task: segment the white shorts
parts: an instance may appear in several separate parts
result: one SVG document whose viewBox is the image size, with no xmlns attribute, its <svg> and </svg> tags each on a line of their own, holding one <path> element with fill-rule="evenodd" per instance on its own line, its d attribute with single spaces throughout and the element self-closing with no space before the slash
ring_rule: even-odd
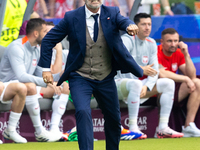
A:
<svg viewBox="0 0 200 150">
<path fill-rule="evenodd" d="M 8 82 L 4 82 L 3 85 L 4 83 L 4 88 L 0 97 L 0 102 L 4 104 L 8 104 L 12 103 L 12 99 L 7 101 L 3 101 L 4 94 L 8 85 L 11 83 L 17 83 L 20 81 L 16 80 L 12 80 Z"/>
</svg>

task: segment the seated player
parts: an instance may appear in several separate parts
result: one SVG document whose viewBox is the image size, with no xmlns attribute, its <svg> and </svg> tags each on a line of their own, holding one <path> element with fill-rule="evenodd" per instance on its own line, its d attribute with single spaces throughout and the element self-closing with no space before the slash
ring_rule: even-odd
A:
<svg viewBox="0 0 200 150">
<path fill-rule="evenodd" d="M 8 122 L 7 128 L 2 133 L 4 138 L 14 141 L 16 143 L 27 143 L 27 140 L 19 134 L 16 130 L 16 128 L 22 114 L 23 109 L 25 104 L 25 100 L 27 92 L 27 89 L 25 85 L 15 80 L 16 81 L 4 82 L 6 83 L 0 82 L 0 103 L 5 104 L 5 105 L 11 103 L 11 109 L 9 117 Z M 0 139 L 0 144 L 4 143 L 1 140 Z"/>
<path fill-rule="evenodd" d="M 184 104 L 186 104 L 187 108 L 187 112 L 186 117 L 185 124 L 182 128 L 182 132 L 184 133 L 184 137 L 200 137 L 200 131 L 196 126 L 194 121 L 198 110 L 200 105 L 200 79 L 196 77 L 196 69 L 190 57 L 190 55 L 188 51 L 188 45 L 183 42 L 179 42 L 179 35 L 177 31 L 172 28 L 168 28 L 162 31 L 161 45 L 158 46 L 158 59 L 159 63 L 162 67 L 160 70 L 160 75 L 158 75 L 162 78 L 169 78 L 175 81 L 176 83 L 174 102 L 178 105 L 180 106 Z M 178 74 L 176 73 L 178 69 L 182 72 L 182 74 Z M 188 96 L 188 100 L 187 102 L 187 98 Z"/>
<path fill-rule="evenodd" d="M 139 29 L 139 33 L 133 37 L 126 34 L 122 36 L 123 43 L 127 48 L 135 60 L 143 69 L 145 74 L 150 74 L 139 79 L 133 75 L 128 73 L 129 74 L 121 74 L 119 71 L 115 79 L 115 81 L 117 86 L 118 94 L 119 99 L 126 100 L 128 105 L 129 121 L 129 130 L 133 132 L 140 133 L 143 135 L 140 138 L 144 139 L 148 137 L 145 133 L 141 132 L 137 124 L 137 120 L 139 109 L 140 103 L 144 103 L 148 98 L 154 95 L 158 94 L 159 106 L 160 106 L 159 121 L 158 127 L 156 128 L 156 132 L 155 137 L 160 138 L 169 138 L 182 137 L 184 134 L 177 132 L 168 127 L 169 118 L 173 104 L 174 90 L 174 81 L 168 78 L 164 78 L 158 79 L 158 67 L 157 50 L 157 46 L 155 40 L 149 37 L 151 30 L 151 16 L 145 13 L 141 13 L 134 16 L 134 21 Z"/>
</svg>

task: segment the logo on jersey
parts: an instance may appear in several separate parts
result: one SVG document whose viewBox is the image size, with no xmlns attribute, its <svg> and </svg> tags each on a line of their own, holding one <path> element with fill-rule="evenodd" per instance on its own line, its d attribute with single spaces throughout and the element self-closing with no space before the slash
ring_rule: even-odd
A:
<svg viewBox="0 0 200 150">
<path fill-rule="evenodd" d="M 34 66 L 38 65 L 37 64 L 37 59 L 33 59 L 32 64 Z"/>
<path fill-rule="evenodd" d="M 145 64 L 147 64 L 149 60 L 148 61 L 148 56 L 143 56 L 142 58 L 142 62 Z"/>
<path fill-rule="evenodd" d="M 172 66 L 172 71 L 177 71 L 178 68 L 177 63 L 173 63 Z"/>
</svg>

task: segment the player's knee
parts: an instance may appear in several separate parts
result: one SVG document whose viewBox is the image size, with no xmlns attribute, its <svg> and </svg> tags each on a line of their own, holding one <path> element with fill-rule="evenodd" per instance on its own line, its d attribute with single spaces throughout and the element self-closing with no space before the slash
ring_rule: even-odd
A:
<svg viewBox="0 0 200 150">
<path fill-rule="evenodd" d="M 174 93 L 175 89 L 175 84 L 173 80 L 171 79 L 165 78 L 161 78 L 157 80 L 157 91 L 160 93 Z"/>
<path fill-rule="evenodd" d="M 21 97 L 22 95 L 24 98 L 27 94 L 27 86 L 26 88 L 25 84 L 21 83 L 17 83 L 16 86 L 17 91 Z"/>
<path fill-rule="evenodd" d="M 200 90 L 200 79 L 199 78 L 195 78 L 191 80 L 193 81 L 195 85 L 197 90 Z"/>
<path fill-rule="evenodd" d="M 130 91 L 134 91 L 136 93 L 140 93 L 142 88 L 142 82 L 139 80 L 129 80 L 127 83 L 127 90 Z"/>
<path fill-rule="evenodd" d="M 64 94 L 68 94 L 69 96 L 70 91 L 69 90 L 69 86 L 67 82 L 64 82 L 63 84 L 63 88 L 62 93 Z"/>
<path fill-rule="evenodd" d="M 27 88 L 27 95 L 33 95 L 37 94 L 36 85 L 33 83 L 27 83 L 25 84 Z"/>
</svg>

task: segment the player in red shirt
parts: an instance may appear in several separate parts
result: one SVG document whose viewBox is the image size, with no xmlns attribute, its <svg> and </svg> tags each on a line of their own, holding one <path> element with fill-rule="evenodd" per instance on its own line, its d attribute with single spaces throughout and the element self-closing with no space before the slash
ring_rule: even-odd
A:
<svg viewBox="0 0 200 150">
<path fill-rule="evenodd" d="M 200 131 L 196 126 L 194 122 L 195 117 L 198 109 L 200 105 L 200 80 L 196 76 L 196 69 L 190 57 L 190 55 L 188 51 L 188 46 L 183 42 L 179 42 L 179 36 L 178 32 L 174 29 L 173 28 L 169 28 L 162 31 L 161 45 L 158 46 L 158 60 L 161 67 L 159 70 L 160 71 L 159 76 L 159 77 L 164 78 L 168 78 L 172 79 L 177 83 L 176 85 L 176 89 L 174 99 L 175 102 L 182 103 L 187 96 L 189 96 L 187 104 L 187 114 L 185 124 L 186 125 L 182 127 L 182 133 L 184 133 L 184 137 L 200 137 Z M 181 71 L 183 75 L 177 74 L 177 70 Z"/>
</svg>

